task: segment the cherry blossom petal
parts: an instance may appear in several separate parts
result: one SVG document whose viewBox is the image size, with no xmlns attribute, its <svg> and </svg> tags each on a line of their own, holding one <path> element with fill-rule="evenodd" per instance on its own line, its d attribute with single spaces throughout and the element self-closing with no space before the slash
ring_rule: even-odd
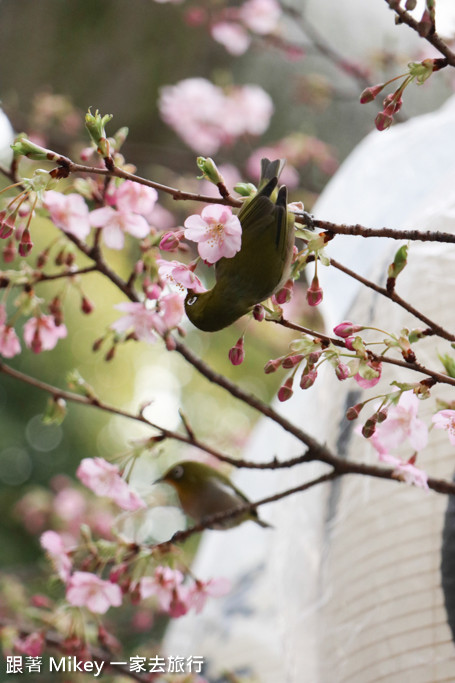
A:
<svg viewBox="0 0 455 683">
<path fill-rule="evenodd" d="M 66 597 L 69 603 L 75 606 L 85 607 L 94 613 L 103 614 L 112 606 L 119 607 L 122 602 L 122 592 L 119 586 L 109 581 L 104 581 L 97 576 L 88 572 L 82 572 L 78 571 L 73 574 L 67 586 Z"/>
<path fill-rule="evenodd" d="M 86 458 L 82 460 L 77 470 L 76 475 L 84 485 L 98 495 L 107 497 L 114 501 L 122 509 L 131 511 L 146 507 L 144 502 L 129 486 L 125 480 L 123 480 L 119 473 L 119 468 L 98 457 L 96 458 Z"/>
<path fill-rule="evenodd" d="M 89 211 L 86 202 L 80 194 L 72 193 L 67 195 L 51 190 L 45 192 L 43 204 L 50 214 L 51 219 L 55 225 L 65 232 L 73 235 L 81 239 L 85 239 L 90 232 Z"/>
<path fill-rule="evenodd" d="M 237 23 L 224 21 L 213 24 L 210 29 L 210 32 L 214 40 L 223 45 L 230 54 L 237 56 L 245 53 L 250 45 L 251 41 L 250 37 L 245 29 Z"/>
</svg>

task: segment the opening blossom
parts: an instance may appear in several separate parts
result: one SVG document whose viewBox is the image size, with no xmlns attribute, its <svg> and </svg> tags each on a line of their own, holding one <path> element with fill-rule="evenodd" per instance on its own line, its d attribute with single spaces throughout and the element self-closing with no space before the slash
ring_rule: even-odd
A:
<svg viewBox="0 0 455 683">
<path fill-rule="evenodd" d="M 418 468 L 410 461 L 404 461 L 391 455 L 385 454 L 379 457 L 380 460 L 394 466 L 393 476 L 400 480 L 412 485 L 425 489 L 428 489 L 428 475 L 422 470 Z"/>
<path fill-rule="evenodd" d="M 433 424 L 436 429 L 443 429 L 447 431 L 449 439 L 451 444 L 455 446 L 455 410 L 445 409 L 435 414 L 432 419 Z"/>
<path fill-rule="evenodd" d="M 145 218 L 139 214 L 114 209 L 113 207 L 106 206 L 101 208 L 93 210 L 89 217 L 90 223 L 93 227 L 102 229 L 102 235 L 104 244 L 111 249 L 121 250 L 124 245 L 124 234 L 128 233 L 139 239 L 145 238 L 150 233 L 150 227 Z"/>
<path fill-rule="evenodd" d="M 187 289 L 192 289 L 194 292 L 199 293 L 206 291 L 206 290 L 199 279 L 194 273 L 189 266 L 175 260 L 169 261 L 162 259 L 156 259 L 160 279 L 164 280 L 173 285 L 177 286 L 180 290 Z"/>
<path fill-rule="evenodd" d="M 408 440 L 413 449 L 417 451 L 422 449 L 427 445 L 428 439 L 428 430 L 426 425 L 422 420 L 417 417 L 419 406 L 419 400 L 415 394 L 411 391 L 407 391 L 402 394 L 396 406 L 391 406 L 388 412 L 388 416 L 385 421 L 377 425 L 375 432 L 371 438 L 373 445 L 380 454 L 388 453 L 392 449 L 398 446 L 405 441 Z"/>
<path fill-rule="evenodd" d="M 67 329 L 64 324 L 56 325 L 54 317 L 50 315 L 42 315 L 30 318 L 24 325 L 24 339 L 27 347 L 36 353 L 46 350 L 52 350 L 56 345 L 59 339 L 67 337 Z"/>
<path fill-rule="evenodd" d="M 76 475 L 82 483 L 99 496 L 104 496 L 111 499 L 122 509 L 132 511 L 146 507 L 145 502 L 132 490 L 124 479 L 120 476 L 118 467 L 97 456 L 96 458 L 86 458 L 82 460 L 76 472 Z"/>
<path fill-rule="evenodd" d="M 112 606 L 117 607 L 121 605 L 122 599 L 122 592 L 120 587 L 112 582 L 103 580 L 91 573 L 78 571 L 73 574 L 69 580 L 66 593 L 66 597 L 69 603 L 75 606 L 86 607 L 89 611 L 99 614 L 104 614 Z"/>
<path fill-rule="evenodd" d="M 184 222 L 185 229 L 184 234 L 185 238 L 198 243 L 198 250 L 200 257 L 212 265 L 223 257 L 231 258 L 240 250 L 242 230 L 239 218 L 232 214 L 231 208 L 220 204 L 214 204 L 205 207 L 200 214 L 191 215 Z"/>
<path fill-rule="evenodd" d="M 183 315 L 183 301 L 180 295 L 175 293 L 171 293 L 160 298 L 157 303 L 157 307 L 149 310 L 143 303 L 127 302 L 121 303 L 113 307 L 127 314 L 111 324 L 111 328 L 121 334 L 133 329 L 136 339 L 150 343 L 156 342 L 155 332 L 162 335 L 179 324 Z"/>
</svg>

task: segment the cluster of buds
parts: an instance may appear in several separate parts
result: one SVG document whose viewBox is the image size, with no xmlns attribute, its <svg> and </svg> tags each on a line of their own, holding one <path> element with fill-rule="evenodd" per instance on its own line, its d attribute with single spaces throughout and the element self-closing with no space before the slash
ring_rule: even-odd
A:
<svg viewBox="0 0 455 683">
<path fill-rule="evenodd" d="M 383 110 L 376 115 L 375 122 L 376 128 L 380 131 L 386 130 L 392 125 L 394 115 L 400 111 L 403 103 L 402 96 L 405 89 L 409 84 L 415 81 L 419 85 L 423 84 L 431 75 L 435 71 L 439 70 L 443 65 L 441 59 L 431 59 L 429 58 L 417 63 L 412 62 L 408 64 L 408 71 L 383 83 L 368 87 L 361 93 L 360 100 L 362 104 L 373 101 L 384 88 L 391 83 L 399 79 L 404 79 L 399 86 L 393 93 L 387 95 L 383 101 Z"/>
</svg>

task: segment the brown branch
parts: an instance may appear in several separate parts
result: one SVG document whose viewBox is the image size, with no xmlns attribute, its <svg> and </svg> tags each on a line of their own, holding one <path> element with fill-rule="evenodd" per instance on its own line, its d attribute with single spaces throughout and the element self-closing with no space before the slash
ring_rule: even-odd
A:
<svg viewBox="0 0 455 683">
<path fill-rule="evenodd" d="M 435 334 L 451 342 L 455 342 L 455 334 L 449 332 L 419 311 L 413 306 L 398 295 L 394 289 L 390 291 L 363 277 L 334 259 L 330 258 L 330 262 L 332 266 L 369 288 L 384 296 L 399 305 L 429 327 L 430 327 Z"/>
<path fill-rule="evenodd" d="M 451 51 L 444 40 L 435 32 L 423 37 L 445 57 L 449 65 L 455 68 L 455 53 Z M 392 0 L 385 0 L 390 9 L 395 12 L 399 18 L 400 22 L 405 24 L 411 28 L 420 35 L 420 23 L 416 20 L 404 9 Z"/>
<path fill-rule="evenodd" d="M 382 355 L 369 351 L 369 354 L 372 360 L 393 365 L 399 367 L 412 370 L 428 376 L 435 380 L 435 382 L 447 384 L 455 387 L 455 379 L 449 376 L 430 369 L 423 365 L 417 361 L 411 362 Z M 346 348 L 344 341 L 321 333 L 319 331 L 315 331 L 282 318 L 280 319 L 270 319 L 269 321 L 287 328 L 304 333 L 339 347 Z"/>
<path fill-rule="evenodd" d="M 430 242 L 455 243 L 455 234 L 437 231 L 423 231 L 415 229 L 404 230 L 384 227 L 380 228 L 368 228 L 359 224 L 337 224 L 330 221 L 316 219 L 312 216 L 312 222 L 313 226 L 334 235 L 338 234 L 342 234 L 350 236 L 360 236 L 364 238 L 383 237 L 399 240 L 404 240 Z M 305 223 L 305 218 L 298 222 Z"/>
<path fill-rule="evenodd" d="M 153 550 L 160 550 L 167 549 L 170 544 L 183 542 L 192 535 L 211 528 L 214 524 L 218 524 L 243 515 L 248 512 L 255 511 L 259 507 L 280 500 L 309 489 L 317 485 L 331 481 L 347 474 L 356 474 L 365 475 L 392 481 L 401 482 L 393 469 L 353 462 L 346 460 L 338 459 L 337 466 L 330 472 L 322 475 L 310 481 L 259 500 L 208 516 L 200 523 L 196 524 L 185 530 L 176 532 L 170 540 L 153 546 Z M 428 487 L 435 492 L 450 495 L 455 495 L 455 483 L 444 480 L 428 477 Z"/>
</svg>

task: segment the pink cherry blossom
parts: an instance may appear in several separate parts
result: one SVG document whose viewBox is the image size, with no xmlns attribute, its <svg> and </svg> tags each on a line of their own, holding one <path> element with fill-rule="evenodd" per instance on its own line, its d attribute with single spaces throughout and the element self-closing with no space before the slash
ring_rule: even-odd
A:
<svg viewBox="0 0 455 683">
<path fill-rule="evenodd" d="M 42 315 L 30 318 L 24 325 L 24 339 L 27 347 L 32 349 L 36 353 L 47 350 L 52 350 L 56 345 L 59 339 L 67 337 L 67 329 L 64 324 L 56 325 L 53 315 Z"/>
<path fill-rule="evenodd" d="M 65 547 L 61 536 L 55 531 L 50 530 L 43 533 L 40 538 L 41 545 L 48 555 L 57 573 L 62 581 L 66 583 L 70 576 L 72 565 L 71 560 Z"/>
<path fill-rule="evenodd" d="M 240 222 L 237 216 L 233 215 L 230 207 L 219 204 L 205 206 L 200 215 L 196 214 L 189 216 L 184 223 L 185 229 L 184 234 L 187 239 L 197 242 L 199 255 L 211 265 L 223 257 L 230 258 L 240 250 L 242 230 Z"/>
<path fill-rule="evenodd" d="M 141 599 L 146 599 L 153 596 L 157 598 L 160 611 L 168 614 L 173 617 L 177 617 L 182 616 L 187 613 L 191 606 L 191 594 L 187 587 L 182 585 L 183 581 L 183 574 L 178 570 L 174 570 L 169 567 L 163 566 L 158 566 L 155 570 L 153 577 L 145 577 L 140 580 L 139 585 L 139 590 Z"/>
<path fill-rule="evenodd" d="M 194 608 L 197 613 L 201 612 L 208 597 L 220 597 L 227 594 L 231 588 L 231 582 L 226 578 L 221 577 L 209 579 L 207 582 L 196 580 L 190 591 L 190 599 Z"/>
<path fill-rule="evenodd" d="M 104 496 L 111 499 L 122 509 L 131 511 L 146 507 L 144 502 L 130 487 L 124 479 L 120 476 L 118 467 L 97 456 L 96 458 L 86 458 L 82 460 L 77 470 L 76 475 L 82 483 L 99 496 Z"/>
<path fill-rule="evenodd" d="M 396 406 L 392 405 L 389 409 L 387 418 L 384 422 L 377 424 L 375 432 L 372 438 L 372 444 L 379 453 L 385 453 L 398 446 L 405 441 L 408 440 L 413 449 L 417 451 L 422 449 L 427 445 L 428 439 L 428 430 L 424 422 L 417 417 L 420 402 L 416 395 L 411 391 L 407 391 L 402 394 Z"/>
<path fill-rule="evenodd" d="M 111 328 L 122 335 L 129 330 L 133 331 L 138 339 L 152 344 L 156 340 L 155 331 L 162 335 L 179 324 L 183 315 L 183 301 L 181 296 L 174 293 L 163 296 L 156 301 L 156 306 L 152 309 L 148 309 L 144 303 L 124 302 L 115 306 L 116 309 L 126 313 L 123 317 L 111 324 Z"/>
<path fill-rule="evenodd" d="M 136 213 L 146 217 L 152 212 L 158 199 L 158 194 L 155 189 L 132 181 L 126 181 L 119 186 L 109 200 L 115 204 L 120 211 L 124 213 Z"/>
<path fill-rule="evenodd" d="M 435 414 L 432 419 L 433 424 L 436 429 L 443 429 L 447 431 L 449 439 L 451 444 L 455 446 L 455 410 L 448 409 L 444 409 Z"/>
<path fill-rule="evenodd" d="M 5 306 L 0 304 L 0 355 L 6 358 L 10 358 L 20 353 L 21 349 L 20 343 L 14 328 L 6 324 L 6 311 Z"/>
<path fill-rule="evenodd" d="M 89 221 L 89 211 L 86 203 L 81 195 L 74 193 L 66 195 L 49 189 L 44 195 L 44 206 L 49 211 L 51 219 L 58 228 L 83 240 L 87 237 L 90 232 L 91 227 Z"/>
<path fill-rule="evenodd" d="M 173 86 L 166 86 L 161 89 L 159 107 L 162 118 L 183 140 L 190 147 L 199 153 L 207 155 L 214 154 L 227 139 L 222 123 L 223 110 L 225 102 L 225 97 L 222 90 L 204 78 L 190 78 L 181 81 Z"/>
<path fill-rule="evenodd" d="M 428 489 L 428 476 L 424 471 L 417 467 L 410 461 L 406 462 L 389 454 L 384 454 L 378 458 L 384 462 L 388 463 L 394 467 L 393 476 L 398 479 L 407 483 L 424 489 Z"/>
<path fill-rule="evenodd" d="M 197 293 L 200 293 L 206 291 L 200 280 L 188 266 L 176 260 L 168 261 L 161 259 L 157 259 L 156 262 L 158 266 L 159 277 L 176 286 L 180 289 L 190 289 Z"/>
<path fill-rule="evenodd" d="M 223 45 L 230 54 L 237 56 L 245 53 L 251 42 L 248 32 L 241 26 L 238 23 L 221 21 L 211 25 L 210 32 L 214 40 Z"/>
<path fill-rule="evenodd" d="M 89 216 L 90 224 L 94 227 L 102 229 L 102 235 L 104 243 L 108 248 L 119 250 L 123 248 L 124 244 L 124 236 L 126 232 L 139 239 L 145 238 L 150 232 L 150 227 L 145 218 L 137 213 L 116 210 L 110 206 L 106 206 L 101 208 L 93 210 Z"/>
<path fill-rule="evenodd" d="M 109 581 L 102 580 L 97 576 L 91 573 L 78 571 L 73 574 L 68 584 L 66 594 L 66 598 L 71 605 L 82 607 L 86 607 L 89 611 L 99 614 L 104 614 L 112 606 L 117 607 L 121 605 L 122 599 L 122 592 L 119 586 Z"/>
<path fill-rule="evenodd" d="M 240 8 L 240 17 L 244 24 L 252 31 L 258 34 L 263 35 L 271 33 L 276 27 L 282 13 L 279 3 L 274 0 L 248 0 Z"/>
<path fill-rule="evenodd" d="M 223 114 L 223 125 L 226 131 L 234 138 L 247 134 L 258 136 L 263 134 L 268 128 L 274 109 L 273 101 L 269 95 L 260 87 L 256 85 L 245 85 L 236 87 L 231 89 L 225 103 Z"/>
<path fill-rule="evenodd" d="M 154 332 L 156 329 L 156 322 L 157 314 L 155 309 L 147 309 L 143 303 L 123 302 L 114 306 L 114 308 L 127 314 L 122 317 L 109 326 L 120 335 L 130 330 L 133 330 L 137 338 L 148 343 L 152 343 L 156 341 L 156 336 Z"/>
<path fill-rule="evenodd" d="M 162 118 L 185 141 L 187 145 L 199 153 L 210 155 L 215 153 L 222 145 L 231 144 L 236 138 L 245 134 L 260 135 L 267 129 L 273 110 L 273 103 L 269 95 L 260 86 L 250 85 L 231 87 L 226 93 L 220 88 L 203 78 L 190 78 L 182 81 L 173 86 L 165 86 L 161 91 L 159 106 Z"/>
</svg>

